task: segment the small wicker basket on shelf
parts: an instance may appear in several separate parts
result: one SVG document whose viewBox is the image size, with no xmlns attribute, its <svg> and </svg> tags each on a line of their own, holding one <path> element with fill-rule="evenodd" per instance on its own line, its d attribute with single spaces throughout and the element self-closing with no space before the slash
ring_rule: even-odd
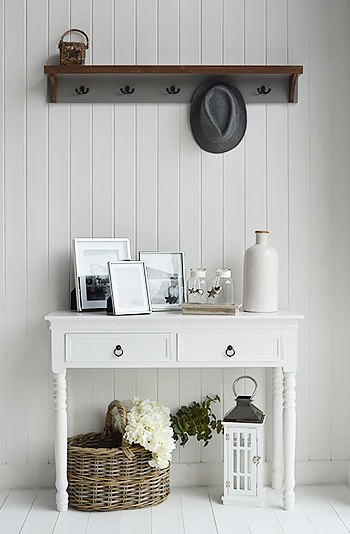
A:
<svg viewBox="0 0 350 534">
<path fill-rule="evenodd" d="M 124 406 L 118 401 L 113 401 L 108 405 L 104 431 L 99 433 L 80 434 L 68 439 L 68 458 L 67 465 L 69 504 L 74 508 L 87 511 L 94 510 L 105 511 L 138 508 L 156 505 L 166 500 L 170 492 L 170 467 L 163 469 L 158 469 L 150 466 L 151 453 L 139 445 L 135 444 L 131 445 L 112 429 L 112 411 L 116 406 L 121 416 L 123 435 L 126 424 L 126 414 Z"/>
<path fill-rule="evenodd" d="M 87 35 L 84 31 L 77 29 L 71 29 L 64 32 L 58 44 L 58 47 L 60 51 L 60 65 L 85 65 L 85 59 L 86 51 L 89 47 L 89 39 Z M 72 41 L 68 42 L 63 40 L 66 35 L 72 32 L 81 33 L 86 38 L 86 44 L 82 42 L 74 42 Z"/>
</svg>

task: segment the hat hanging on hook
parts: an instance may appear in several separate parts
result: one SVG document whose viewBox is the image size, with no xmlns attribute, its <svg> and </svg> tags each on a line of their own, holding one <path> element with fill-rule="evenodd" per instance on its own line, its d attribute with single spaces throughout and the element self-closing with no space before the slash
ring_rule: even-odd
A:
<svg viewBox="0 0 350 534">
<path fill-rule="evenodd" d="M 242 95 L 236 87 L 226 83 L 211 83 L 206 82 L 199 87 L 193 94 L 190 112 L 190 122 L 193 135 L 198 145 L 204 150 L 211 153 L 223 153 L 232 149 L 238 145 L 243 138 L 246 130 L 247 121 L 246 106 Z"/>
</svg>

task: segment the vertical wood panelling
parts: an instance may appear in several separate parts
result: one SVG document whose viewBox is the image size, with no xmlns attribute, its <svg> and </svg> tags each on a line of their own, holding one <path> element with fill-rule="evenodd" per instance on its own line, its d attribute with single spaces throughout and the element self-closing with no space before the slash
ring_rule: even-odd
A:
<svg viewBox="0 0 350 534">
<path fill-rule="evenodd" d="M 92 104 L 92 233 L 93 237 L 114 237 L 114 151 L 115 147 L 114 138 L 114 104 Z M 92 58 L 94 64 L 114 64 L 114 4 L 109 0 L 93 0 L 92 9 L 93 51 Z M 114 390 L 114 371 L 106 369 L 92 371 L 92 428 L 100 428 L 103 424 L 106 407 L 113 398 Z"/>
<path fill-rule="evenodd" d="M 206 265 L 210 280 L 217 266 L 232 267 L 238 302 L 242 297 L 242 260 L 245 247 L 254 242 L 254 230 L 267 227 L 280 257 L 280 306 L 306 313 L 300 330 L 298 386 L 297 453 L 299 459 L 349 458 L 350 434 L 342 428 L 350 403 L 343 401 L 347 372 L 347 322 L 350 312 L 344 295 L 349 285 L 346 268 L 350 265 L 350 253 L 344 245 L 348 225 L 349 113 L 346 90 L 350 74 L 342 68 L 349 60 L 350 46 L 348 34 L 349 6 L 345 0 L 290 0 L 60 0 L 38 0 L 35 6 L 24 0 L 0 0 L 0 34 L 6 45 L 0 44 L 0 200 L 1 210 L 0 250 L 3 261 L 0 265 L 1 338 L 0 381 L 0 462 L 40 464 L 52 456 L 52 404 L 48 354 L 48 330 L 41 318 L 48 309 L 68 308 L 71 273 L 71 238 L 75 236 L 129 236 L 135 258 L 139 249 L 184 250 L 187 268 Z M 49 50 L 49 63 L 58 63 L 57 41 L 66 28 L 79 26 L 92 37 L 86 63 L 102 64 L 241 64 L 303 64 L 305 71 L 299 82 L 298 105 L 248 105 L 248 130 L 242 144 L 224 156 L 202 152 L 191 135 L 187 105 L 47 105 L 42 65 Z M 221 393 L 223 404 L 215 408 L 218 414 L 234 405 L 231 383 L 243 370 L 157 369 L 141 370 L 125 369 L 114 372 L 107 370 L 72 370 L 69 383 L 70 429 L 73 433 L 102 428 L 107 403 L 114 397 L 124 400 L 134 396 L 154 398 L 174 409 L 207 394 Z M 194 439 L 173 458 L 182 462 L 219 461 L 222 456 L 221 436 L 203 451 Z M 271 443 L 269 416 L 271 409 L 270 372 L 251 369 L 259 384 L 257 405 L 267 409 L 267 443 Z M 321 416 L 319 404 L 330 387 L 337 410 L 324 400 Z M 334 93 L 332 114 L 326 105 Z"/>
<path fill-rule="evenodd" d="M 160 251 L 179 250 L 179 110 L 180 106 L 171 103 L 158 106 L 158 171 L 159 175 L 158 182 L 158 247 Z M 166 0 L 159 3 L 158 28 L 159 64 L 179 64 L 179 2 L 172 0 Z"/>
<path fill-rule="evenodd" d="M 273 106 L 267 106 L 266 113 L 267 124 L 266 128 L 267 192 L 267 228 L 271 234 L 271 242 L 278 251 L 279 255 L 279 308 L 288 309 L 289 303 L 288 268 L 288 240 L 289 236 L 288 227 L 288 156 L 287 152 L 288 142 L 287 104 L 277 104 Z M 267 51 L 266 60 L 267 64 L 287 64 L 287 0 L 267 0 L 266 27 L 266 35 Z M 285 210 L 281 210 L 281 206 L 286 206 Z"/>
<path fill-rule="evenodd" d="M 5 112 L 4 116 L 5 158 L 4 164 L 5 176 L 5 275 L 6 291 L 5 295 L 6 317 L 6 387 L 7 409 L 7 463 L 27 463 L 27 433 L 28 425 L 26 408 L 28 398 L 26 335 L 26 298 L 27 294 L 26 277 L 27 258 L 26 251 L 26 95 L 26 56 L 25 49 L 26 35 L 25 20 L 26 14 L 25 5 L 22 0 L 6 1 L 5 2 L 5 66 L 4 70 Z"/>
<path fill-rule="evenodd" d="M 4 142 L 5 138 L 4 131 L 4 21 L 4 0 L 0 0 L 0 5 L 0 98 L 0 253 L 1 257 L 0 264 L 0 464 L 6 463 L 6 363 L 5 342 L 6 338 L 5 321 L 5 237 L 5 228 L 5 196 L 4 149 Z"/>
<path fill-rule="evenodd" d="M 49 352 L 49 333 L 42 319 L 47 310 L 48 294 L 48 207 L 47 203 L 48 193 L 48 107 L 45 101 L 47 86 L 46 81 L 42 76 L 42 63 L 47 60 L 48 50 L 48 4 L 47 0 L 40 0 L 34 7 L 32 3 L 27 3 L 27 135 L 27 207 L 27 317 L 28 341 L 27 350 L 30 355 L 30 365 L 28 369 L 28 463 L 46 463 L 49 456 L 49 422 L 51 418 L 50 405 L 42 399 L 48 399 L 50 391 L 48 382 L 50 365 L 47 356 Z M 35 131 L 35 136 L 29 133 Z"/>
<path fill-rule="evenodd" d="M 169 407 L 171 413 L 176 412 L 180 405 L 179 390 L 179 369 L 158 369 L 158 402 L 163 405 Z M 177 449 L 173 452 L 172 461 L 177 463 L 179 460 L 179 445 L 177 445 Z"/>
<path fill-rule="evenodd" d="M 223 419 L 223 381 L 224 369 L 203 369 L 202 372 L 201 382 L 202 392 L 202 400 L 204 400 L 207 395 L 213 398 L 217 393 L 222 401 L 220 403 L 216 402 L 211 405 L 212 410 L 218 419 Z M 201 457 L 201 462 L 215 462 L 223 460 L 223 443 L 221 434 L 213 433 L 213 437 L 209 443 L 205 448 L 202 444 Z"/>
<path fill-rule="evenodd" d="M 324 106 L 324 102 L 330 101 L 330 77 L 325 79 L 323 66 L 320 57 L 329 65 L 330 57 L 330 6 L 327 0 L 318 1 L 310 0 L 310 148 L 311 162 L 310 169 L 311 199 L 310 212 L 311 216 L 310 239 L 311 263 L 310 298 L 310 334 L 312 349 L 310 356 L 310 364 L 313 371 L 317 368 L 317 380 L 310 380 L 310 410 L 313 415 L 310 421 L 310 457 L 317 459 L 325 459 L 330 457 L 331 404 L 326 402 L 321 412 L 319 408 L 319 402 L 330 384 L 331 368 L 330 307 L 324 307 L 323 302 L 331 302 L 329 252 L 331 243 L 330 226 L 330 204 L 331 192 L 329 151 L 331 139 L 330 128 L 331 109 Z M 324 439 L 320 439 L 319 430 L 322 424 Z"/>
<path fill-rule="evenodd" d="M 202 265 L 207 268 L 207 273 L 209 280 L 212 280 L 215 269 L 222 266 L 223 258 L 223 165 L 223 154 L 214 154 L 201 150 L 202 172 Z M 222 2 L 218 2 L 214 3 L 209 0 L 202 0 L 202 64 L 221 64 L 223 55 L 222 42 Z"/>
<path fill-rule="evenodd" d="M 180 406 L 188 404 L 195 400 L 198 401 L 201 399 L 201 370 L 197 369 L 180 369 L 180 386 L 179 390 L 180 400 Z M 201 454 L 200 446 L 193 436 L 192 438 L 190 438 L 185 447 L 180 447 L 180 462 L 199 462 Z"/>
<path fill-rule="evenodd" d="M 232 150 L 224 154 L 223 161 L 223 266 L 231 268 L 235 286 L 235 295 L 237 304 L 242 302 L 242 285 L 243 281 L 242 272 L 245 241 L 245 214 L 244 191 L 245 167 L 245 137 L 240 144 Z M 224 0 L 223 7 L 223 56 L 225 64 L 244 64 L 244 0 Z"/>
<path fill-rule="evenodd" d="M 310 77 L 309 60 L 309 3 L 302 0 L 288 2 L 288 61 L 292 64 L 304 64 L 304 73 L 299 82 L 298 96 L 299 100 L 298 105 L 288 107 L 289 171 L 289 224 L 290 308 L 303 310 L 305 317 L 299 330 L 299 350 L 297 384 L 297 435 L 304 438 L 297 440 L 297 459 L 309 459 L 309 431 L 310 409 L 309 404 L 310 356 L 311 350 L 309 334 L 310 307 L 310 175 L 309 145 L 310 141 L 309 106 L 309 81 Z"/>
<path fill-rule="evenodd" d="M 158 243 L 157 226 L 157 218 L 158 200 L 157 193 L 158 171 L 158 145 L 157 141 L 158 131 L 158 104 L 148 104 L 146 105 L 137 105 L 137 137 L 136 141 L 137 155 L 137 244 L 138 250 L 157 250 Z M 158 60 L 157 17 L 157 0 L 137 0 L 137 42 L 136 47 L 138 64 L 156 64 Z"/>
<path fill-rule="evenodd" d="M 348 458 L 350 448 L 350 427 L 343 422 L 347 420 L 350 409 L 350 399 L 346 392 L 348 391 L 348 377 L 344 370 L 349 366 L 348 343 L 348 326 L 350 322 L 350 309 L 349 300 L 343 296 L 350 293 L 350 249 L 347 245 L 348 239 L 350 190 L 349 177 L 350 159 L 349 155 L 350 137 L 349 119 L 350 113 L 350 108 L 347 88 L 350 83 L 350 75 L 349 70 L 342 67 L 349 64 L 350 47 L 349 28 L 350 17 L 349 2 L 345 0 L 340 0 L 337 4 L 339 9 L 331 11 L 332 48 L 331 63 L 332 67 L 331 76 L 331 94 L 336 94 L 338 106 L 332 110 L 332 131 L 338 134 L 332 136 L 332 169 L 331 174 L 333 182 L 332 191 L 332 246 L 331 250 L 332 286 L 332 383 L 331 387 L 332 397 L 331 459 Z"/>
<path fill-rule="evenodd" d="M 193 138 L 189 125 L 187 105 L 180 105 L 180 124 L 179 128 L 180 144 L 180 204 L 179 208 L 180 230 L 180 250 L 184 251 L 187 276 L 191 267 L 200 267 L 202 262 L 201 231 L 201 199 L 200 150 Z M 180 0 L 180 64 L 200 64 L 201 5 L 199 0 Z"/>
<path fill-rule="evenodd" d="M 261 104 L 256 106 L 248 106 L 247 113 L 246 152 L 246 187 L 246 246 L 249 246 L 255 242 L 255 235 L 253 231 L 266 228 L 266 202 L 260 200 L 266 199 L 266 106 Z M 245 3 L 245 64 L 264 64 L 266 59 L 265 50 L 266 43 L 265 12 L 265 1 L 253 0 Z"/>
<path fill-rule="evenodd" d="M 70 219 L 71 223 L 71 240 L 76 237 L 92 237 L 92 231 L 92 145 L 92 104 L 82 104 L 78 106 L 71 105 L 70 124 L 70 135 L 71 197 L 70 201 L 71 209 Z M 82 373 L 72 370 L 70 377 L 71 393 L 74 398 L 74 433 L 80 433 L 92 427 L 93 399 L 93 370 L 86 370 Z M 71 20 L 72 28 L 83 28 L 88 34 L 92 35 L 92 0 L 70 0 Z M 87 54 L 86 63 L 88 64 L 92 62 L 91 52 Z"/>
</svg>

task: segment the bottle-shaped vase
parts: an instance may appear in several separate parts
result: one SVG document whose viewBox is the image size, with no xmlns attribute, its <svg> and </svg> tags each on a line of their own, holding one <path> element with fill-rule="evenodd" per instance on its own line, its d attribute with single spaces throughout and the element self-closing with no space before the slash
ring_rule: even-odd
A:
<svg viewBox="0 0 350 534">
<path fill-rule="evenodd" d="M 268 241 L 269 231 L 256 231 L 256 244 L 246 250 L 244 260 L 243 304 L 244 311 L 253 312 L 264 312 L 266 313 L 278 311 L 278 269 L 279 261 L 277 251 L 269 245 Z"/>
</svg>

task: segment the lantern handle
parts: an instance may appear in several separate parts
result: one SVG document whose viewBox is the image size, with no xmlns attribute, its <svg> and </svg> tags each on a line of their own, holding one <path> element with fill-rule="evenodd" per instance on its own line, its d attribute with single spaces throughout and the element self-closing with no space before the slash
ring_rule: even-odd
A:
<svg viewBox="0 0 350 534">
<path fill-rule="evenodd" d="M 250 396 L 250 398 L 254 398 L 255 395 L 257 390 L 257 384 L 256 380 L 252 377 L 248 375 L 243 375 L 239 377 L 233 382 L 232 387 L 235 398 L 239 397 L 238 396 L 236 389 L 236 384 L 237 386 L 238 382 L 244 379 L 248 379 L 252 381 L 254 383 L 255 387 L 253 392 Z"/>
</svg>

